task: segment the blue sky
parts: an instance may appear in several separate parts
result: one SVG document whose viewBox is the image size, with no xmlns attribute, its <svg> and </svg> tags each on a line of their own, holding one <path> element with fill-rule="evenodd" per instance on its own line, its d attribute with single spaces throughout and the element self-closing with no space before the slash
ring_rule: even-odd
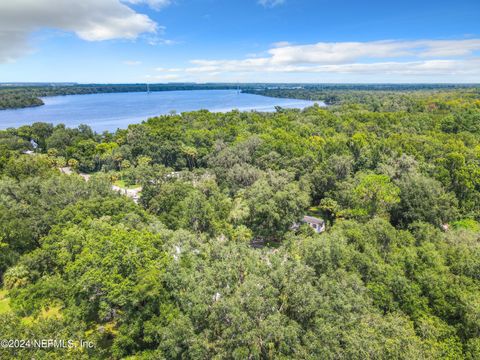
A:
<svg viewBox="0 0 480 360">
<path fill-rule="evenodd" d="M 120 82 L 238 82 L 480 82 L 480 0 L 436 1 L 281 0 L 16 0 L 0 2 L 0 82 L 29 81 Z"/>
</svg>

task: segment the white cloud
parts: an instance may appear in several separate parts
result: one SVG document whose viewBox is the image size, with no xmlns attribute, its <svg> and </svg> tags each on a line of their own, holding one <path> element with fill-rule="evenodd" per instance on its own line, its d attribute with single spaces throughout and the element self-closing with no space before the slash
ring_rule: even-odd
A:
<svg viewBox="0 0 480 360">
<path fill-rule="evenodd" d="M 0 31 L 0 64 L 3 62 L 12 62 L 16 59 L 29 53 L 30 51 L 26 35 L 24 33 L 13 31 Z"/>
<path fill-rule="evenodd" d="M 29 52 L 28 39 L 30 33 L 43 28 L 56 29 L 74 33 L 80 38 L 87 41 L 98 41 L 116 39 L 134 39 L 143 33 L 155 33 L 159 26 L 147 16 L 136 12 L 126 5 L 118 0 L 84 0 L 80 1 L 62 0 L 0 0 L 0 62 L 10 61 Z M 152 3 L 167 3 L 164 1 L 148 1 Z"/>
<path fill-rule="evenodd" d="M 292 45 L 287 41 L 278 41 L 280 42 L 276 42 L 271 45 L 276 48 L 279 47 L 286 47 Z"/>
<path fill-rule="evenodd" d="M 410 41 L 392 40 L 365 42 L 353 42 L 321 43 L 302 45 L 293 45 L 286 43 L 277 43 L 262 57 L 248 57 L 244 59 L 224 60 L 210 60 L 198 59 L 190 61 L 191 66 L 184 68 L 183 72 L 193 78 L 204 78 L 211 74 L 215 74 L 215 79 L 219 79 L 219 74 L 223 75 L 222 80 L 227 81 L 240 76 L 245 80 L 264 81 L 269 80 L 282 81 L 291 74 L 299 80 L 307 78 L 311 81 L 321 81 L 326 77 L 341 79 L 359 77 L 366 79 L 377 77 L 381 81 L 396 80 L 413 81 L 420 79 L 431 81 L 457 81 L 471 82 L 480 81 L 480 39 L 461 39 L 459 40 L 420 40 Z M 277 74 L 274 79 L 268 74 Z M 179 74 L 179 69 L 174 70 Z M 163 69 L 165 73 L 169 69 Z"/>
<path fill-rule="evenodd" d="M 174 45 L 178 43 L 178 42 L 174 40 L 168 39 L 158 36 L 149 36 L 147 39 L 148 44 L 153 46 L 162 45 Z"/>
<path fill-rule="evenodd" d="M 125 65 L 132 66 L 137 66 L 142 64 L 142 62 L 141 61 L 133 60 L 127 60 L 123 61 L 124 66 Z"/>
<path fill-rule="evenodd" d="M 178 74 L 164 74 L 160 75 L 148 75 L 145 77 L 149 80 L 154 81 L 166 82 L 173 81 L 178 81 L 183 78 L 182 77 L 182 76 Z"/>
<path fill-rule="evenodd" d="M 157 76 L 156 77 L 157 79 L 170 80 L 176 80 L 180 78 L 181 77 L 177 74 L 167 74 L 169 75 Z"/>
<path fill-rule="evenodd" d="M 284 4 L 285 2 L 285 0 L 258 0 L 258 3 L 263 6 L 266 7 L 273 7 Z"/>
<path fill-rule="evenodd" d="M 123 2 L 132 4 L 136 5 L 141 4 L 145 4 L 155 10 L 159 10 L 171 4 L 171 0 L 123 0 Z"/>
<path fill-rule="evenodd" d="M 166 68 L 158 67 L 154 69 L 156 70 L 154 71 L 161 72 L 180 72 L 184 70 L 180 68 Z"/>
<path fill-rule="evenodd" d="M 366 59 L 374 59 L 408 57 L 442 57 L 469 55 L 475 51 L 480 50 L 480 39 L 467 39 L 465 40 L 433 40 L 401 41 L 389 40 L 383 41 L 361 42 L 342 42 L 330 43 L 322 42 L 310 45 L 294 45 L 280 46 L 269 50 L 271 64 L 287 64 L 306 63 L 319 64 L 346 63 Z"/>
<path fill-rule="evenodd" d="M 329 73 L 348 74 L 375 74 L 416 75 L 420 76 L 425 75 L 444 75 L 461 74 L 465 75 L 472 74 L 480 75 L 480 58 L 463 60 L 433 60 L 405 62 L 389 62 L 367 63 L 360 63 L 333 65 L 323 65 L 310 67 L 300 66 L 293 66 L 283 69 L 277 69 L 278 71 L 293 72 Z"/>
</svg>

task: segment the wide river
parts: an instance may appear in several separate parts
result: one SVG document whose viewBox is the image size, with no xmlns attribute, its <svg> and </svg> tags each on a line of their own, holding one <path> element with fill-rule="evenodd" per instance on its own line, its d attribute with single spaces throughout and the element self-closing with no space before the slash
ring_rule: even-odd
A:
<svg viewBox="0 0 480 360">
<path fill-rule="evenodd" d="M 171 111 L 182 112 L 206 109 L 215 112 L 224 112 L 236 109 L 243 111 L 274 111 L 276 106 L 287 108 L 303 108 L 314 105 L 312 101 L 266 97 L 252 94 L 238 93 L 234 90 L 194 90 L 192 91 L 168 91 L 145 93 L 117 93 L 82 95 L 56 96 L 43 98 L 45 105 L 36 107 L 12 110 L 0 110 L 0 129 L 4 129 L 39 122 L 46 122 L 56 124 L 62 123 L 70 127 L 75 127 L 81 124 L 87 124 L 98 132 L 106 130 L 113 131 L 119 128 L 126 128 L 129 124 L 138 123 L 150 117 L 171 113 Z M 324 105 L 320 101 L 318 105 Z"/>
</svg>

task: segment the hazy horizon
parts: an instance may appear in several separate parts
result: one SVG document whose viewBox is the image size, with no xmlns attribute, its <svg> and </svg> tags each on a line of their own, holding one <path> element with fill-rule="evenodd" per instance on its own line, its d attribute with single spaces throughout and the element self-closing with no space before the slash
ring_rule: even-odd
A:
<svg viewBox="0 0 480 360">
<path fill-rule="evenodd" d="M 412 85 L 441 86 L 454 86 L 456 85 L 477 87 L 480 83 L 480 82 L 342 82 L 263 82 L 190 82 L 186 81 L 182 82 L 87 82 L 65 81 L 50 81 L 34 82 L 12 81 L 10 82 L 0 82 L 0 86 L 11 85 L 22 85 L 26 86 L 33 85 L 62 85 L 66 86 L 75 85 L 135 85 L 139 84 L 160 85 L 174 85 L 183 84 L 202 85 L 206 84 L 243 85 L 304 85 L 308 86 L 315 85 L 338 85 L 342 86 L 355 85 L 355 86 L 362 85 L 395 85 L 399 86 L 406 85 Z"/>
</svg>

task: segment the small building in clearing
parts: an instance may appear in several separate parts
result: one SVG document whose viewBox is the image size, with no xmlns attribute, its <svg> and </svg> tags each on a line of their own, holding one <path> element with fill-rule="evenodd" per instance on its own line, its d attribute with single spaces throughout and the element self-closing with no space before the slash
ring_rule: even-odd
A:
<svg viewBox="0 0 480 360">
<path fill-rule="evenodd" d="M 307 224 L 314 229 L 317 233 L 321 233 L 325 231 L 325 221 L 322 219 L 311 216 L 304 216 L 302 221 Z"/>
</svg>

